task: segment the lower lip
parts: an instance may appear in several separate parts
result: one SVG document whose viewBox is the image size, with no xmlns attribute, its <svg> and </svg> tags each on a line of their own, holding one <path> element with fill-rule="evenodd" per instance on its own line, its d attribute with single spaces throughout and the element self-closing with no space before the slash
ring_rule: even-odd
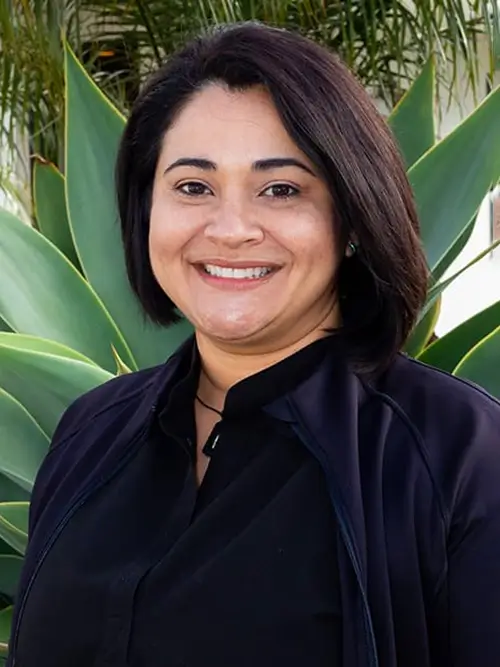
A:
<svg viewBox="0 0 500 667">
<path fill-rule="evenodd" d="M 230 278 L 217 276 L 207 273 L 202 267 L 196 267 L 197 272 L 205 282 L 214 286 L 231 290 L 244 290 L 253 289 L 267 282 L 277 273 L 278 269 L 274 269 L 269 273 L 262 277 L 256 278 Z"/>
</svg>

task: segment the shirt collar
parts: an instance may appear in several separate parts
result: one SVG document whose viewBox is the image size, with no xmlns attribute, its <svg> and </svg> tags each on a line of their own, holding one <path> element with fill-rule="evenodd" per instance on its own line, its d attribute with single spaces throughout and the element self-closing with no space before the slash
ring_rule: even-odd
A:
<svg viewBox="0 0 500 667">
<path fill-rule="evenodd" d="M 232 387 L 227 393 L 222 414 L 225 419 L 239 418 L 251 415 L 265 406 L 291 391 L 309 377 L 324 358 L 326 354 L 338 345 L 338 337 L 334 334 L 330 334 L 312 343 L 272 366 L 242 380 Z M 194 336 L 190 346 L 186 347 L 185 353 L 172 380 L 171 386 L 164 404 L 159 406 L 159 420 L 163 429 L 169 432 L 178 431 L 175 425 L 186 428 L 186 423 L 194 418 L 193 405 L 195 399 L 201 365 L 200 357 Z"/>
</svg>

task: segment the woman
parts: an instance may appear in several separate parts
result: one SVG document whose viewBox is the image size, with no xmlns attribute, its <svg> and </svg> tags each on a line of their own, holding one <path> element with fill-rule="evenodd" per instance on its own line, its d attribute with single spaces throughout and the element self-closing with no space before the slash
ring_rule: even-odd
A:
<svg viewBox="0 0 500 667">
<path fill-rule="evenodd" d="M 33 496 L 29 545 L 16 611 L 9 664 L 16 667 L 189 666 L 497 667 L 500 662 L 500 405 L 477 388 L 399 354 L 424 300 L 428 278 L 411 191 L 393 138 L 364 91 L 339 60 L 311 42 L 287 32 L 254 24 L 239 24 L 199 38 L 169 60 L 143 90 L 128 121 L 117 159 L 117 192 L 129 279 L 144 309 L 152 320 L 167 327 L 182 312 L 194 326 L 195 336 L 162 366 L 120 377 L 80 398 L 64 415 L 38 477 Z"/>
</svg>

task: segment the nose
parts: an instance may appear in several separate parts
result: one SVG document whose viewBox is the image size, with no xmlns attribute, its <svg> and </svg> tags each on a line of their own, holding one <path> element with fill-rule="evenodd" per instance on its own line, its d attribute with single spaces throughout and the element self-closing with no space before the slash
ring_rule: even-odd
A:
<svg viewBox="0 0 500 667">
<path fill-rule="evenodd" d="M 264 231 L 251 205 L 240 201 L 226 200 L 220 202 L 216 209 L 212 214 L 204 230 L 205 237 L 213 243 L 230 248 L 236 248 L 246 245 L 256 245 L 264 239 Z"/>
</svg>

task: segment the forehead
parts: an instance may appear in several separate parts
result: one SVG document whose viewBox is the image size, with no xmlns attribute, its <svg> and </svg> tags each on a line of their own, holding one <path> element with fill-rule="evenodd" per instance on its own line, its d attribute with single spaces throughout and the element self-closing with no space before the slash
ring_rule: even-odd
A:
<svg viewBox="0 0 500 667">
<path fill-rule="evenodd" d="M 187 155 L 203 157 L 230 162 L 232 158 L 239 161 L 243 158 L 249 161 L 261 159 L 267 156 L 278 156 L 305 157 L 286 131 L 269 93 L 263 87 L 255 87 L 242 91 L 232 91 L 218 84 L 211 84 L 195 94 L 179 114 L 164 136 L 162 148 L 163 159 L 176 159 Z"/>
</svg>

